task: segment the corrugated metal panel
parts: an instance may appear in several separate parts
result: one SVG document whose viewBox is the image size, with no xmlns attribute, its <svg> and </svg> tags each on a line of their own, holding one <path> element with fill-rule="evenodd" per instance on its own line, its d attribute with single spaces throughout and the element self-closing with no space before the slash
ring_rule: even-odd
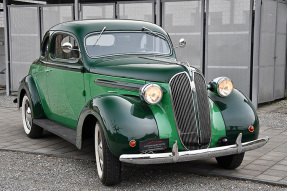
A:
<svg viewBox="0 0 287 191">
<path fill-rule="evenodd" d="M 276 43 L 275 57 L 276 58 L 275 63 L 275 68 L 274 89 L 274 99 L 277 99 L 284 98 L 285 94 L 285 87 L 286 69 L 286 54 L 287 50 L 286 46 L 287 42 L 286 36 L 287 20 L 287 4 L 279 3 L 278 2 L 277 15 L 277 22 Z"/>
<path fill-rule="evenodd" d="M 131 19 L 147 21 L 153 23 L 154 23 L 154 1 L 138 2 L 135 1 L 131 2 L 118 2 L 118 18 L 121 19 Z"/>
<path fill-rule="evenodd" d="M 113 4 L 106 3 L 108 4 L 83 4 L 81 5 L 82 19 L 92 19 L 115 18 L 115 6 L 114 2 Z"/>
<path fill-rule="evenodd" d="M 10 44 L 11 74 L 11 91 L 17 91 L 19 86 L 19 82 L 21 81 L 24 76 L 28 74 L 29 68 L 32 63 L 35 59 L 39 57 L 40 53 L 40 36 L 39 7 L 21 7 L 9 7 L 10 19 Z"/>
<path fill-rule="evenodd" d="M 206 49 L 206 68 L 205 75 L 208 81 L 209 81 L 218 76 L 225 76 L 229 77 L 233 80 L 235 88 L 241 90 L 245 95 L 249 96 L 250 90 L 250 64 L 251 34 L 251 17 L 253 1 L 251 0 L 235 0 L 231 1 L 221 0 L 208 0 L 207 4 Z"/>
<path fill-rule="evenodd" d="M 186 39 L 187 44 L 185 48 L 176 48 L 177 58 L 181 61 L 188 61 L 191 65 L 200 69 L 201 65 L 201 45 L 203 37 L 201 32 L 202 24 L 202 4 L 200 0 L 198 1 L 170 1 L 162 2 L 162 26 L 169 34 L 172 40 L 174 46 L 178 46 L 179 39 L 182 38 Z"/>
<path fill-rule="evenodd" d="M 73 20 L 73 6 L 71 5 L 69 6 L 51 6 L 43 7 L 42 10 L 42 35 L 43 35 L 53 26 L 60 23 Z"/>
<path fill-rule="evenodd" d="M 276 37 L 275 35 L 276 25 L 276 12 L 277 2 L 272 0 L 266 0 L 262 2 L 261 19 L 261 31 L 260 40 L 259 63 L 259 93 L 258 100 L 259 98 L 259 103 L 266 102 L 273 100 L 274 84 L 274 66 L 275 62 L 274 57 Z"/>
</svg>

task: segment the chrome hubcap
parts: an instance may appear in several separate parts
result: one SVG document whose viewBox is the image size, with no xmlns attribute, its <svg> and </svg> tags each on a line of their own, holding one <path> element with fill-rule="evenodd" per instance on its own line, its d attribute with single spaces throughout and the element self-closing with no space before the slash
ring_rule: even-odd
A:
<svg viewBox="0 0 287 191">
<path fill-rule="evenodd" d="M 27 126 L 28 129 L 31 130 L 32 119 L 31 114 L 31 110 L 29 104 L 28 100 L 27 102 L 26 100 L 25 107 L 25 119 Z"/>
<path fill-rule="evenodd" d="M 102 144 L 102 140 L 100 132 L 98 134 L 98 149 L 99 161 L 101 170 L 103 170 L 103 151 Z"/>
</svg>

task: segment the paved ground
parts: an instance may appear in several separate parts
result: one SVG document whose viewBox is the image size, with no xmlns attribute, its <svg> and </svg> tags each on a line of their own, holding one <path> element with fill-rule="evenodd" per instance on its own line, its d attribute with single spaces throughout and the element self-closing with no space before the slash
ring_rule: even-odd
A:
<svg viewBox="0 0 287 191">
<path fill-rule="evenodd" d="M 172 174 L 174 171 L 181 172 L 186 172 L 195 174 L 220 176 L 248 180 L 254 180 L 282 185 L 287 187 L 287 109 L 287 100 L 261 106 L 258 111 L 261 125 L 260 133 L 260 137 L 265 136 L 270 136 L 270 141 L 265 146 L 259 149 L 252 151 L 246 153 L 243 163 L 237 170 L 225 170 L 218 167 L 215 159 L 168 165 L 158 165 L 157 168 L 162 169 L 168 168 Z M 0 150 L 20 151 L 50 155 L 62 156 L 66 158 L 73 158 L 87 160 L 94 160 L 93 142 L 91 141 L 85 142 L 85 150 L 77 150 L 75 146 L 56 136 L 48 132 L 45 132 L 43 138 L 31 140 L 25 134 L 22 126 L 21 117 L 21 113 L 15 108 L 0 107 L 0 132 Z M 124 168 L 131 168 L 128 166 L 124 166 Z M 190 167 L 187 171 L 187 166 Z"/>
</svg>

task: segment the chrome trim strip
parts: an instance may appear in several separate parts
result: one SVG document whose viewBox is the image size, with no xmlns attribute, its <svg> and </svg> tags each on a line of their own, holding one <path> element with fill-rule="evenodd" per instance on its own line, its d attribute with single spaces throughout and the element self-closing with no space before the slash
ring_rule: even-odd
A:
<svg viewBox="0 0 287 191">
<path fill-rule="evenodd" d="M 213 148 L 199 150 L 185 151 L 178 152 L 177 142 L 174 143 L 173 147 L 172 152 L 167 153 L 145 154 L 124 154 L 120 156 L 119 160 L 122 162 L 134 164 L 160 164 L 167 163 L 184 162 L 189 161 L 206 159 L 210 158 L 230 155 L 234 154 L 238 154 L 259 148 L 265 145 L 269 141 L 269 137 L 265 137 L 252 141 L 241 143 L 242 134 L 240 133 L 237 138 L 236 144 L 225 146 Z"/>
</svg>

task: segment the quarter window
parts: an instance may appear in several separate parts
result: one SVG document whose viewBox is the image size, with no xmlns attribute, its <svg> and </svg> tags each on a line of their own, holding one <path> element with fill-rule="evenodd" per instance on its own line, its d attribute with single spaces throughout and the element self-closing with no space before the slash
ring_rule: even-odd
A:
<svg viewBox="0 0 287 191">
<path fill-rule="evenodd" d="M 77 42 L 74 37 L 71 36 L 66 34 L 56 34 L 56 35 L 54 38 L 54 47 L 52 51 L 52 57 L 55 58 L 62 59 L 66 59 L 75 60 L 79 58 L 79 53 L 78 49 L 79 49 Z M 68 53 L 66 53 L 63 51 L 61 46 L 66 42 L 68 42 L 72 44 L 72 51 Z"/>
</svg>

